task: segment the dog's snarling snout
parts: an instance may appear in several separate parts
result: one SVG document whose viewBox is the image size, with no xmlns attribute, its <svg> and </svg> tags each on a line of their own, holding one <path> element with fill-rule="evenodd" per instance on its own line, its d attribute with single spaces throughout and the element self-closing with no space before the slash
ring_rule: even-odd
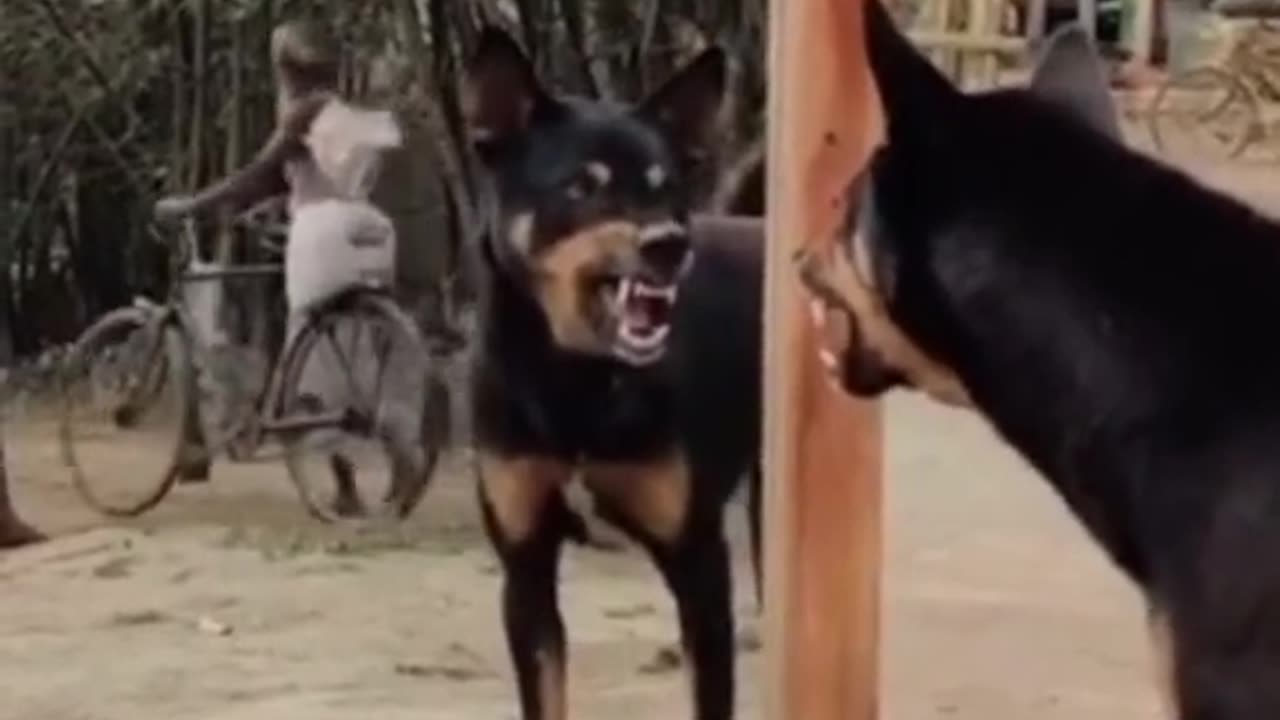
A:
<svg viewBox="0 0 1280 720">
<path fill-rule="evenodd" d="M 849 255 L 850 250 L 856 255 L 866 253 L 866 248 L 857 248 L 861 238 L 853 236 L 850 243 L 851 249 L 840 243 L 823 256 L 807 249 L 797 252 L 793 258 L 802 283 L 814 300 L 837 319 L 848 324 L 838 346 L 827 350 L 835 359 L 833 370 L 846 390 L 856 395 L 876 396 L 899 384 L 914 387 L 945 404 L 962 407 L 972 406 L 967 390 L 951 369 L 937 362 L 911 341 L 891 319 L 883 299 L 877 293 L 874 285 L 860 275 Z"/>
<path fill-rule="evenodd" d="M 678 281 L 678 277 L 687 267 L 692 258 L 691 246 L 686 227 L 673 221 L 665 221 L 644 226 L 639 229 L 638 234 L 640 259 L 648 271 L 656 276 Z"/>
<path fill-rule="evenodd" d="M 610 355 L 631 365 L 649 365 L 664 356 L 681 279 L 690 267 L 693 253 L 685 225 L 670 220 L 642 225 L 633 222 L 613 221 L 594 225 L 553 242 L 534 256 L 537 281 L 535 289 L 546 313 L 555 341 L 565 348 L 587 353 Z"/>
</svg>

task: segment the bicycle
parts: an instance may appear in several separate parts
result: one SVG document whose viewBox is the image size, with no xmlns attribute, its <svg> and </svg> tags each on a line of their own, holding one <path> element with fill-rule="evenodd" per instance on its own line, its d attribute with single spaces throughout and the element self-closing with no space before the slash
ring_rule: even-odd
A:
<svg viewBox="0 0 1280 720">
<path fill-rule="evenodd" d="M 270 364 L 269 376 L 250 393 L 238 386 L 239 374 L 218 359 L 228 349 L 195 321 L 183 289 L 198 283 L 220 283 L 237 278 L 267 279 L 283 275 L 282 262 L 211 267 L 200 262 L 194 221 L 183 223 L 183 241 L 171 255 L 168 297 L 160 304 L 139 296 L 133 304 L 106 313 L 81 334 L 66 359 L 62 374 L 61 446 L 77 492 L 92 508 L 108 516 L 136 516 L 156 506 L 169 493 L 187 468 L 229 449 L 232 461 L 251 459 L 267 435 L 280 440 L 287 472 L 306 509 L 316 518 L 329 523 L 402 521 L 423 497 L 447 437 L 448 418 L 433 417 L 427 410 L 449 396 L 437 364 L 457 347 L 426 342 L 411 319 L 390 296 L 386 277 L 359 277 L 356 268 L 341 288 L 306 312 Z M 122 495 L 105 481 L 113 464 L 124 463 L 133 471 L 147 455 L 125 448 L 121 437 L 109 433 L 141 430 L 148 419 L 159 420 L 158 434 L 142 438 L 153 451 L 158 440 L 162 465 L 153 473 L 135 473 L 143 479 L 141 493 Z M 371 503 L 359 490 L 356 459 L 372 454 L 386 457 L 384 484 Z M 313 450 L 332 481 L 331 497 L 317 489 Z M 252 221 L 241 218 L 238 226 L 253 231 L 260 244 L 277 256 L 281 252 Z M 349 447 L 360 440 L 374 443 L 374 452 L 361 455 Z M 378 251 L 364 239 L 352 248 Z M 331 350 L 327 364 L 320 348 Z M 402 366 L 387 373 L 394 359 Z M 77 404 L 89 400 L 87 414 Z M 220 393 L 226 402 L 213 402 Z"/>
<path fill-rule="evenodd" d="M 1280 18 L 1280 4 L 1274 0 L 1219 0 L 1213 7 L 1214 13 L 1223 19 L 1251 21 L 1234 32 L 1220 60 L 1175 73 L 1157 89 L 1148 110 L 1148 127 L 1155 149 L 1163 153 L 1175 152 L 1174 142 L 1182 138 L 1189 138 L 1201 155 L 1206 150 L 1227 160 L 1239 158 L 1250 147 L 1265 139 L 1274 131 L 1276 124 L 1272 109 L 1280 100 L 1280 27 L 1272 22 Z"/>
</svg>

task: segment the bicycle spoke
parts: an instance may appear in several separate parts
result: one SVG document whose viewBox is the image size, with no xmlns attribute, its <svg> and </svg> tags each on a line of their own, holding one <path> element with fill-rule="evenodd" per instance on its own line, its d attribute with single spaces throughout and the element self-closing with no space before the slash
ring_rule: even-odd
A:
<svg viewBox="0 0 1280 720">
<path fill-rule="evenodd" d="M 378 341 L 375 360 L 377 364 L 376 376 L 374 381 L 373 396 L 374 408 L 378 407 L 381 402 L 383 381 L 386 369 L 386 365 L 389 360 L 392 341 L 390 337 L 384 334 L 381 327 L 375 325 L 372 333 L 378 337 Z"/>
<path fill-rule="evenodd" d="M 189 373 L 181 333 L 129 307 L 107 313 L 87 329 L 77 341 L 64 372 L 64 396 L 60 434 L 61 450 L 78 494 L 94 509 L 111 516 L 133 516 L 154 506 L 169 491 L 176 477 L 172 471 L 184 452 Z"/>
<path fill-rule="evenodd" d="M 355 322 L 355 326 L 353 331 L 351 334 L 351 342 L 350 346 L 352 351 L 351 357 L 358 360 L 359 356 L 360 346 L 359 340 L 362 333 L 363 323 L 359 321 L 359 315 L 354 318 Z"/>
<path fill-rule="evenodd" d="M 324 332 L 329 346 L 341 365 L 345 374 L 347 381 L 347 390 L 353 397 L 357 395 L 357 391 L 352 363 L 346 357 L 339 348 L 339 342 L 335 336 L 335 327 L 336 323 L 330 320 L 325 327 Z"/>
</svg>

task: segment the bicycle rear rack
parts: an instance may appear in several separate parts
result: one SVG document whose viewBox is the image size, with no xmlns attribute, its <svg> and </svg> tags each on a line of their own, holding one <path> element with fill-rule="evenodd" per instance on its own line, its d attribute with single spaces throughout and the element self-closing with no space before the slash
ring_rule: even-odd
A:
<svg viewBox="0 0 1280 720">
<path fill-rule="evenodd" d="M 267 432 L 277 433 L 302 431 L 332 427 L 336 427 L 349 432 L 368 432 L 372 425 L 366 414 L 353 408 L 328 413 L 304 413 L 272 419 L 263 423 L 262 429 Z"/>
<path fill-rule="evenodd" d="M 201 269 L 184 272 L 181 276 L 182 282 L 194 282 L 255 277 L 264 277 L 277 276 L 283 274 L 283 265 L 276 263 L 268 263 L 264 264 L 241 264 L 222 266 L 218 266 L 214 269 Z"/>
</svg>

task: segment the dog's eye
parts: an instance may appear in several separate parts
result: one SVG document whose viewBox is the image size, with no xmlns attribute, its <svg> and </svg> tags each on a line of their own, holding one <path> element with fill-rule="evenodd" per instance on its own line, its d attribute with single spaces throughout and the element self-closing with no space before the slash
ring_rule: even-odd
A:
<svg viewBox="0 0 1280 720">
<path fill-rule="evenodd" d="M 587 163 L 573 176 L 566 183 L 564 189 L 565 195 L 572 200 L 582 200 L 595 193 L 609 183 L 612 173 L 608 166 L 603 163 L 593 161 Z"/>
<path fill-rule="evenodd" d="M 564 189 L 564 193 L 570 200 L 580 200 L 584 199 L 596 190 L 590 177 L 583 175 L 577 175 L 566 183 Z"/>
</svg>

